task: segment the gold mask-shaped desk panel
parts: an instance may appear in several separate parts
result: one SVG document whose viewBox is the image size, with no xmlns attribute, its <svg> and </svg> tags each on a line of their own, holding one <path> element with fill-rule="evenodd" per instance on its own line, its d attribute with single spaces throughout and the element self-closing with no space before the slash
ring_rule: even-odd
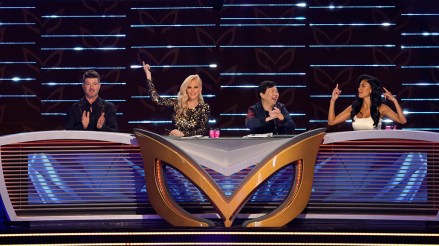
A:
<svg viewBox="0 0 439 246">
<path fill-rule="evenodd" d="M 227 144 L 221 148 L 212 146 L 214 140 L 220 143 L 219 139 L 200 139 L 201 143 L 197 144 L 184 144 L 184 139 L 176 139 L 161 136 L 151 132 L 139 129 L 134 130 L 141 151 L 144 164 L 146 185 L 150 203 L 158 214 L 172 225 L 186 227 L 206 227 L 215 226 L 212 221 L 198 217 L 188 212 L 179 206 L 168 192 L 164 174 L 164 165 L 170 165 L 187 177 L 207 198 L 214 207 L 222 219 L 225 227 L 231 227 L 236 216 L 254 192 L 275 173 L 291 164 L 296 166 L 295 176 L 289 194 L 279 207 L 269 213 L 257 218 L 243 222 L 243 227 L 281 227 L 288 223 L 301 213 L 307 204 L 311 193 L 315 163 L 318 150 L 325 133 L 325 129 L 317 129 L 300 134 L 290 138 L 259 142 L 255 139 L 233 139 L 237 141 L 245 141 L 244 147 L 230 148 L 231 144 Z M 197 161 L 211 162 L 211 168 L 215 170 L 215 162 L 223 162 L 216 165 L 223 168 L 223 174 L 227 174 L 229 169 L 239 166 L 243 168 L 247 165 L 256 165 L 252 171 L 241 182 L 232 195 L 226 196 L 219 186 L 201 166 L 206 164 Z M 211 155 L 214 160 L 207 160 Z M 259 159 L 255 163 L 255 157 Z"/>
</svg>

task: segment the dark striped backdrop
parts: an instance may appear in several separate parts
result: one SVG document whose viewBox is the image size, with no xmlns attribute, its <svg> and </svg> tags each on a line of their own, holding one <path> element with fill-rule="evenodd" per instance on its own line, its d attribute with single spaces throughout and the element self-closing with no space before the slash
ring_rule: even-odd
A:
<svg viewBox="0 0 439 246">
<path fill-rule="evenodd" d="M 337 82 L 344 95 L 337 102 L 337 113 L 353 101 L 357 86 L 356 78 L 364 72 L 380 78 L 384 86 L 396 95 L 407 114 L 408 122 L 402 129 L 438 131 L 439 23 L 439 4 L 433 0 L 384 0 L 326 1 L 238 0 L 224 1 L 180 0 L 108 1 L 10 0 L 0 2 L 0 134 L 34 131 L 62 129 L 66 112 L 72 104 L 83 95 L 80 78 L 85 69 L 96 69 L 102 76 L 101 96 L 116 105 L 121 132 L 132 132 L 132 128 L 138 127 L 164 134 L 162 129 L 170 127 L 170 111 L 153 106 L 146 94 L 144 74 L 140 66 L 142 61 L 152 64 L 156 88 L 162 96 L 175 96 L 183 79 L 190 74 L 199 73 L 203 80 L 203 93 L 212 110 L 211 125 L 222 129 L 222 137 L 249 134 L 243 123 L 247 107 L 257 101 L 255 88 L 262 80 L 274 80 L 280 89 L 280 101 L 286 104 L 300 132 L 326 125 L 328 104 L 332 89 Z M 330 129 L 330 131 L 350 130 L 350 122 Z"/>
</svg>

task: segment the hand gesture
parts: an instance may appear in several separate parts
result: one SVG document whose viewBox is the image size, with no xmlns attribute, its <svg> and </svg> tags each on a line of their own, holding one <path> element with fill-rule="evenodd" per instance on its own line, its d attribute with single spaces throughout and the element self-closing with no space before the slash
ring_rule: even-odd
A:
<svg viewBox="0 0 439 246">
<path fill-rule="evenodd" d="M 338 83 L 337 83 L 335 88 L 334 89 L 332 93 L 331 101 L 334 101 L 338 99 L 340 94 L 341 94 L 341 90 L 338 89 Z"/>
<path fill-rule="evenodd" d="M 145 72 L 147 80 L 152 80 L 152 74 L 151 76 L 150 66 L 149 64 L 145 64 L 144 60 L 143 63 L 143 68 Z"/>
<path fill-rule="evenodd" d="M 281 120 L 283 120 L 283 116 L 279 108 L 275 107 L 273 107 L 273 108 L 270 112 L 269 110 L 269 115 L 271 119 L 275 119 L 277 118 Z"/>
<path fill-rule="evenodd" d="M 396 100 L 396 99 L 391 92 L 387 90 L 387 89 L 383 87 L 383 88 L 385 92 L 383 93 L 385 101 L 386 99 L 387 101 L 387 99 L 393 102 Z"/>
<path fill-rule="evenodd" d="M 85 129 L 88 127 L 90 120 L 90 112 L 84 111 L 83 112 L 81 120 L 84 130 Z"/>
<path fill-rule="evenodd" d="M 105 114 L 103 111 L 102 113 L 98 119 L 97 124 L 97 128 L 100 129 L 102 128 L 104 123 L 105 123 Z"/>
</svg>

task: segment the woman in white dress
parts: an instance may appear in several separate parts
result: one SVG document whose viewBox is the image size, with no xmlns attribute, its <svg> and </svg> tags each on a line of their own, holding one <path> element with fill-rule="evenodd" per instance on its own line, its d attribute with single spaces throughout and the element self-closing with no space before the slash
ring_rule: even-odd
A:
<svg viewBox="0 0 439 246">
<path fill-rule="evenodd" d="M 402 124 L 406 124 L 406 118 L 400 105 L 392 93 L 382 86 L 378 79 L 368 75 L 361 75 L 358 79 L 359 84 L 358 93 L 354 102 L 335 117 L 335 103 L 342 91 L 339 89 L 337 84 L 332 93 L 332 96 L 330 102 L 328 117 L 328 125 L 331 126 L 344 122 L 350 118 L 352 119 L 352 126 L 354 130 L 376 130 L 381 128 L 382 119 L 386 117 L 397 123 Z M 384 90 L 384 99 L 390 101 L 395 105 L 396 112 L 392 110 L 389 106 L 383 104 L 381 96 L 382 90 Z"/>
</svg>

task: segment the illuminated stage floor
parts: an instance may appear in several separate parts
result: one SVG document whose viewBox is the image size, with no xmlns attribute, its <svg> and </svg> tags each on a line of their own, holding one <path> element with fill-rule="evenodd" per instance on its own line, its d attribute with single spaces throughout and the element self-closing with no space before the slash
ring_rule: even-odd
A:
<svg viewBox="0 0 439 246">
<path fill-rule="evenodd" d="M 212 245 L 405 245 L 439 245 L 439 222 L 409 221 L 346 220 L 332 220 L 296 219 L 283 228 L 267 229 L 247 229 L 240 227 L 240 222 L 231 228 L 223 228 L 219 220 L 215 228 L 177 228 L 171 226 L 163 220 L 156 219 L 152 220 L 98 221 L 62 221 L 13 223 L 7 222 L 1 224 L 0 245 L 31 245 L 35 244 L 56 245 L 68 244 L 81 245 Z"/>
</svg>

